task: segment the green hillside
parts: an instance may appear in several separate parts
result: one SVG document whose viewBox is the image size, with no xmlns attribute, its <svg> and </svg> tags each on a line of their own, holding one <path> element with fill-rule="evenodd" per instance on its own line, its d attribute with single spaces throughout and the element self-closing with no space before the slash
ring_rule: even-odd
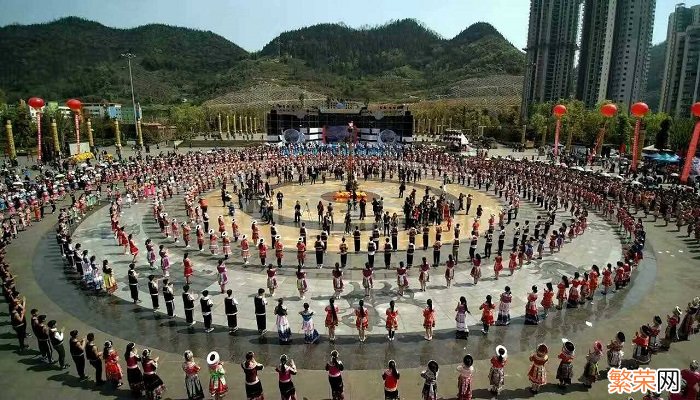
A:
<svg viewBox="0 0 700 400">
<path fill-rule="evenodd" d="M 4 58 L 0 66 L 0 88 L 9 102 L 39 94 L 48 100 L 78 97 L 88 101 L 104 99 L 123 101 L 130 100 L 127 63 L 119 54 L 129 51 L 138 56 L 132 61 L 135 89 L 142 103 L 172 104 L 187 99 L 196 103 L 265 82 L 281 85 L 293 85 L 336 98 L 379 101 L 397 101 L 411 97 L 421 98 L 448 93 L 451 87 L 468 79 L 498 75 L 522 75 L 524 56 L 488 23 L 473 24 L 451 40 L 443 38 L 414 20 L 406 19 L 367 29 L 355 29 L 339 24 L 320 24 L 284 33 L 272 40 L 260 52 L 250 53 L 215 33 L 156 24 L 130 29 L 117 29 L 70 16 L 50 23 L 31 25 L 11 25 L 0 28 L 0 51 Z"/>
</svg>

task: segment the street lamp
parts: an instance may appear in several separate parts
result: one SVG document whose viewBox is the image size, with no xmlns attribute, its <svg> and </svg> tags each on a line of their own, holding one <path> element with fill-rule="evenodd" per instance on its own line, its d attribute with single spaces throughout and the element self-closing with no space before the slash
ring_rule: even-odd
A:
<svg viewBox="0 0 700 400">
<path fill-rule="evenodd" d="M 126 53 L 122 53 L 121 56 L 127 58 L 129 72 L 131 93 L 133 110 L 134 114 L 134 121 L 135 129 L 137 134 L 139 149 L 143 144 L 143 140 L 138 125 L 138 119 L 134 93 L 133 78 L 131 64 L 131 59 L 137 57 L 133 54 L 128 52 Z"/>
</svg>

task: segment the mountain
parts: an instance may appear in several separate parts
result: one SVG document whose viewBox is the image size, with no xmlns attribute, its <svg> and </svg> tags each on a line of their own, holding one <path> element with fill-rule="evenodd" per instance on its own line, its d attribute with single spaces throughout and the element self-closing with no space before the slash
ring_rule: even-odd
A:
<svg viewBox="0 0 700 400">
<path fill-rule="evenodd" d="M 0 67 L 0 88 L 10 101 L 35 95 L 50 99 L 81 98 L 86 101 L 107 100 L 126 101 L 131 98 L 127 62 L 120 54 L 130 52 L 137 56 L 132 61 L 135 91 L 140 102 L 167 104 L 186 99 L 197 102 L 263 84 L 296 86 L 333 97 L 378 101 L 398 101 L 408 98 L 425 98 L 449 94 L 456 83 L 497 75 L 522 75 L 525 56 L 488 23 L 476 23 L 451 39 L 445 39 L 413 19 L 394 21 L 377 27 L 356 29 L 340 24 L 321 24 L 283 33 L 272 40 L 260 52 L 250 53 L 215 33 L 157 24 L 130 29 L 116 29 L 72 16 L 48 23 L 33 25 L 11 25 L 0 28 L 0 54 L 4 55 Z"/>
<path fill-rule="evenodd" d="M 649 69 L 647 82 L 647 86 L 644 98 L 647 103 L 652 110 L 658 111 L 659 105 L 661 88 L 665 64 L 666 41 L 665 41 L 651 47 L 649 54 Z"/>
</svg>

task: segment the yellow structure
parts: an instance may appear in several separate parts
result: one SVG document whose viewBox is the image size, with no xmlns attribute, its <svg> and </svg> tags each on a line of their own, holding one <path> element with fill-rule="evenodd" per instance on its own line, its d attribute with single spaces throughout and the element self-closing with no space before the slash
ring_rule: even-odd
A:
<svg viewBox="0 0 700 400">
<path fill-rule="evenodd" d="M 61 152 L 61 150 L 56 121 L 53 118 L 51 121 L 51 128 L 54 147 L 54 151 L 60 156 Z"/>
<path fill-rule="evenodd" d="M 118 148 L 122 147 L 121 146 L 121 135 L 119 125 L 119 121 L 115 119 L 114 121 L 115 125 L 115 146 Z"/>
<path fill-rule="evenodd" d="M 88 117 L 87 121 L 88 139 L 90 148 L 93 149 L 94 147 L 94 143 L 93 130 L 91 124 L 91 119 L 89 118 Z"/>
<path fill-rule="evenodd" d="M 7 119 L 5 128 L 6 128 L 7 141 L 8 145 L 8 155 L 11 160 L 15 160 L 17 158 L 13 134 L 12 125 L 10 120 L 8 120 Z"/>
</svg>

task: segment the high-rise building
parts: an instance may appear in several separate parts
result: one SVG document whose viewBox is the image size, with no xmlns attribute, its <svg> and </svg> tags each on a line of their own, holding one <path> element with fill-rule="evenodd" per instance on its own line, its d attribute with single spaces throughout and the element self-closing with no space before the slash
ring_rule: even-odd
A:
<svg viewBox="0 0 700 400">
<path fill-rule="evenodd" d="M 579 61 L 577 87 L 577 97 L 590 108 L 607 99 L 623 104 L 627 107 L 638 100 L 645 89 L 648 71 L 649 55 L 653 30 L 655 0 L 585 0 L 584 6 L 583 29 Z"/>
<path fill-rule="evenodd" d="M 539 102 L 554 101 L 572 96 L 573 87 L 573 75 L 579 17 L 581 0 L 531 0 L 527 46 L 525 49 L 527 61 L 523 92 L 522 110 L 523 117 L 527 117 L 529 106 L 534 103 Z"/>
<path fill-rule="evenodd" d="M 694 6 L 687 9 L 683 3 L 679 3 L 676 7 L 674 12 L 670 14 L 667 32 L 664 72 L 662 83 L 659 110 L 674 116 L 688 116 L 691 104 L 699 100 L 698 94 L 700 75 L 700 6 Z"/>
</svg>

